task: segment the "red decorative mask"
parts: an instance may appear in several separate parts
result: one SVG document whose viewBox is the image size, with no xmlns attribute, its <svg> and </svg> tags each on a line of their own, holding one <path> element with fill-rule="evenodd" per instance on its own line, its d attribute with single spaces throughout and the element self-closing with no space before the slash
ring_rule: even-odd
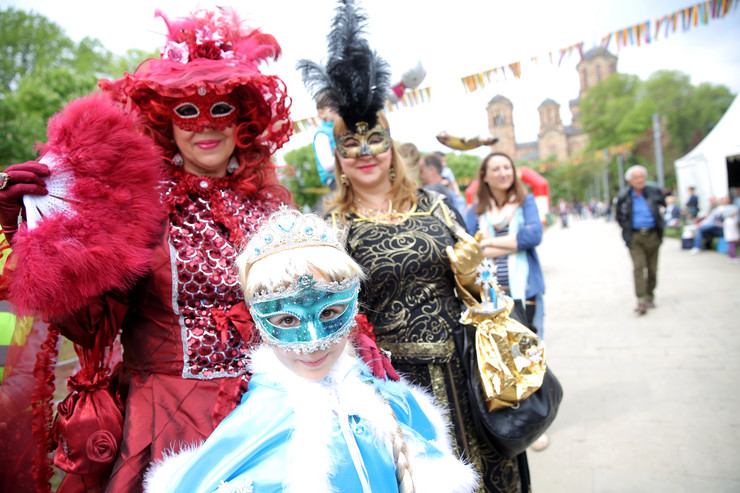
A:
<svg viewBox="0 0 740 493">
<path fill-rule="evenodd" d="M 202 96 L 197 94 L 187 97 L 178 99 L 175 103 L 172 110 L 172 118 L 174 124 L 185 131 L 200 132 L 207 128 L 222 130 L 236 124 L 237 118 L 236 102 L 232 95 L 220 95 L 212 93 Z"/>
</svg>

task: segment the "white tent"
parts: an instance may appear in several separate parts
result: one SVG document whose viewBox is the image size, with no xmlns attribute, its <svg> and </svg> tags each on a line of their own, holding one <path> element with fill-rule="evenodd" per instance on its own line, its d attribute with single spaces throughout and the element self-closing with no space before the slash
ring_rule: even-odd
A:
<svg viewBox="0 0 740 493">
<path fill-rule="evenodd" d="M 699 199 L 700 211 L 709 211 L 709 197 L 712 196 L 719 200 L 723 196 L 728 195 L 728 166 L 740 166 L 740 96 L 737 96 L 721 119 L 704 139 L 689 153 L 675 161 L 675 165 L 678 193 L 681 204 L 685 204 L 689 196 L 688 187 L 693 186 Z"/>
</svg>

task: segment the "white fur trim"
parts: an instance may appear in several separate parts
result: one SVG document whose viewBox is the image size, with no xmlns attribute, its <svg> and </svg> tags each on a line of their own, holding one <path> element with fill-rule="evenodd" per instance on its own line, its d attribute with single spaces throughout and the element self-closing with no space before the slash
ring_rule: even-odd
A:
<svg viewBox="0 0 740 493">
<path fill-rule="evenodd" d="M 404 381 L 424 413 L 433 425 L 437 439 L 434 444 L 446 455 L 435 460 L 419 454 L 419 448 L 416 442 L 410 437 L 406 437 L 407 446 L 414 484 L 416 491 L 427 493 L 466 493 L 475 491 L 478 485 L 479 476 L 474 466 L 456 457 L 451 440 L 451 425 L 449 421 L 447 408 L 437 404 L 433 395 L 422 388 Z"/>
<path fill-rule="evenodd" d="M 254 493 L 254 488 L 251 479 L 238 479 L 235 481 L 229 482 L 223 481 L 221 482 L 215 492 L 216 493 Z"/>
<path fill-rule="evenodd" d="M 280 362 L 268 346 L 259 347 L 251 355 L 252 372 L 265 374 L 269 381 L 277 383 L 285 388 L 287 398 L 286 405 L 294 410 L 295 425 L 287 449 L 286 479 L 283 484 L 283 490 L 290 493 L 328 493 L 333 491 L 330 478 L 336 467 L 337 458 L 332 456 L 331 443 L 335 412 L 341 416 L 358 415 L 373 437 L 376 444 L 390 454 L 397 424 L 390 407 L 374 386 L 362 377 L 354 350 L 348 343 L 347 348 L 334 365 L 326 379 L 319 381 L 308 380 L 297 375 Z M 477 478 L 475 470 L 454 458 L 443 408 L 435 405 L 432 397 L 421 389 L 407 384 L 418 403 L 433 424 L 438 438 L 436 446 L 447 455 L 437 460 L 431 460 L 418 456 L 418 448 L 406 438 L 417 492 L 462 492 L 473 491 L 469 484 L 476 485 Z M 201 444 L 182 445 L 180 452 L 166 451 L 161 459 L 152 464 L 144 478 L 144 492 L 151 493 L 165 491 L 172 485 L 172 480 L 197 451 Z"/>
<path fill-rule="evenodd" d="M 469 493 L 475 491 L 478 485 L 478 474 L 472 464 L 466 464 L 451 455 L 446 455 L 438 459 L 434 460 L 416 456 L 410 459 L 415 490 L 419 492 L 430 493 Z"/>
<path fill-rule="evenodd" d="M 387 403 L 379 394 L 373 385 L 362 380 L 354 350 L 349 344 L 323 381 L 313 381 L 298 376 L 280 362 L 269 347 L 264 345 L 253 352 L 251 362 L 252 372 L 265 374 L 285 387 L 288 405 L 295 410 L 295 427 L 288 448 L 288 458 L 287 477 L 283 484 L 285 492 L 327 493 L 332 491 L 330 477 L 336 467 L 336 458 L 331 456 L 331 442 L 334 414 L 359 416 L 372 434 L 377 444 L 382 444 L 388 453 L 392 454 L 391 436 L 395 432 L 396 422 Z"/>
<path fill-rule="evenodd" d="M 447 407 L 437 404 L 433 395 L 421 387 L 409 383 L 404 381 L 406 385 L 424 413 L 433 425 L 437 439 L 434 444 L 443 452 L 449 454 L 454 454 L 454 450 L 451 439 L 451 424 L 448 415 Z"/>
<path fill-rule="evenodd" d="M 165 450 L 161 459 L 154 461 L 145 473 L 143 481 L 143 489 L 144 493 L 160 493 L 168 490 L 172 483 L 172 479 L 176 474 L 190 459 L 197 451 L 203 442 L 191 444 L 181 444 L 180 451 L 176 453 L 173 449 Z"/>
</svg>

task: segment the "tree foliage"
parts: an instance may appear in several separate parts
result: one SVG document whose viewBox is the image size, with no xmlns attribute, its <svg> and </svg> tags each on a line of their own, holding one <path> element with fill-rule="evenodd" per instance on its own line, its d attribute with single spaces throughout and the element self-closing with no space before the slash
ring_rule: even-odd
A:
<svg viewBox="0 0 740 493">
<path fill-rule="evenodd" d="M 583 131 L 589 134 L 589 149 L 600 149 L 625 142 L 634 137 L 631 133 L 627 134 L 620 133 L 620 124 L 628 115 L 635 116 L 632 112 L 639 102 L 641 85 L 639 78 L 633 75 L 616 73 L 589 89 L 580 104 L 582 115 Z M 636 126 L 632 124 L 627 129 L 624 125 L 621 131 L 626 132 Z M 636 121 L 637 126 L 644 122 Z"/>
<path fill-rule="evenodd" d="M 139 62 L 148 56 L 142 50 L 132 50 L 122 57 L 115 56 L 96 39 L 84 38 L 78 43 L 73 42 L 58 25 L 42 16 L 9 7 L 0 11 L 0 25 L 4 26 L 0 32 L 0 169 L 10 164 L 31 160 L 37 157 L 34 146 L 45 139 L 47 120 L 69 101 L 94 91 L 100 78 L 118 78 L 126 71 L 133 71 Z"/>
<path fill-rule="evenodd" d="M 590 149 L 601 149 L 633 140 L 652 128 L 652 116 L 655 112 L 660 115 L 670 142 L 670 150 L 679 157 L 687 152 L 709 132 L 731 104 L 734 96 L 726 86 L 705 83 L 693 87 L 688 75 L 681 72 L 664 70 L 655 72 L 645 82 L 632 75 L 615 74 L 588 90 L 581 102 L 583 127 L 590 137 Z"/>
<path fill-rule="evenodd" d="M 320 180 L 317 170 L 313 146 L 310 144 L 289 152 L 285 154 L 284 158 L 287 164 L 292 168 L 293 172 L 287 176 L 284 177 L 283 184 L 292 191 L 294 202 L 301 208 L 305 207 L 314 208 L 323 195 L 329 191 L 329 188 L 323 185 Z"/>
<path fill-rule="evenodd" d="M 20 79 L 40 68 L 53 68 L 70 64 L 73 59 L 74 43 L 67 37 L 59 26 L 40 15 L 25 12 L 10 7 L 0 11 L 0 24 L 2 28 L 0 32 L 0 90 L 6 92 L 19 83 Z"/>
<path fill-rule="evenodd" d="M 689 151 L 707 135 L 729 107 L 734 97 L 727 87 L 705 83 L 693 87 L 688 76 L 680 71 L 656 71 L 645 81 L 629 74 L 615 74 L 589 89 L 581 101 L 583 130 L 590 135 L 589 151 L 599 150 L 629 142 L 636 143 L 629 161 L 644 164 L 650 170 L 655 168 L 655 144 L 653 136 L 653 113 L 660 115 L 665 182 L 669 187 L 675 185 L 675 171 L 671 163 Z M 617 179 L 612 159 L 609 165 L 610 183 Z"/>
<path fill-rule="evenodd" d="M 462 153 L 460 154 L 454 153 L 446 153 L 447 164 L 454 174 L 456 179 L 461 187 L 462 188 L 477 177 L 478 170 L 482 160 L 479 156 Z"/>
</svg>

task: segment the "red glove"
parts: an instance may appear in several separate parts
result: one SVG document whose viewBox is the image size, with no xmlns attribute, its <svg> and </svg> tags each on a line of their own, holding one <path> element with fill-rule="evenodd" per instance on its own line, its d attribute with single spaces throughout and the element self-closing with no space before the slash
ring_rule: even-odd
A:
<svg viewBox="0 0 740 493">
<path fill-rule="evenodd" d="M 17 219 L 21 209 L 23 195 L 47 195 L 48 193 L 43 177 L 48 176 L 50 172 L 47 165 L 33 161 L 29 161 L 25 163 L 9 166 L 4 172 L 0 173 L 0 216 L 0 224 L 8 240 L 18 230 Z"/>
<path fill-rule="evenodd" d="M 389 379 L 395 381 L 399 381 L 400 377 L 392 366 L 389 358 L 379 350 L 375 341 L 375 337 L 372 331 L 372 325 L 369 323 L 364 315 L 357 315 L 356 319 L 357 325 L 351 337 L 357 351 L 362 359 L 369 368 L 375 377 L 384 380 Z"/>
</svg>

